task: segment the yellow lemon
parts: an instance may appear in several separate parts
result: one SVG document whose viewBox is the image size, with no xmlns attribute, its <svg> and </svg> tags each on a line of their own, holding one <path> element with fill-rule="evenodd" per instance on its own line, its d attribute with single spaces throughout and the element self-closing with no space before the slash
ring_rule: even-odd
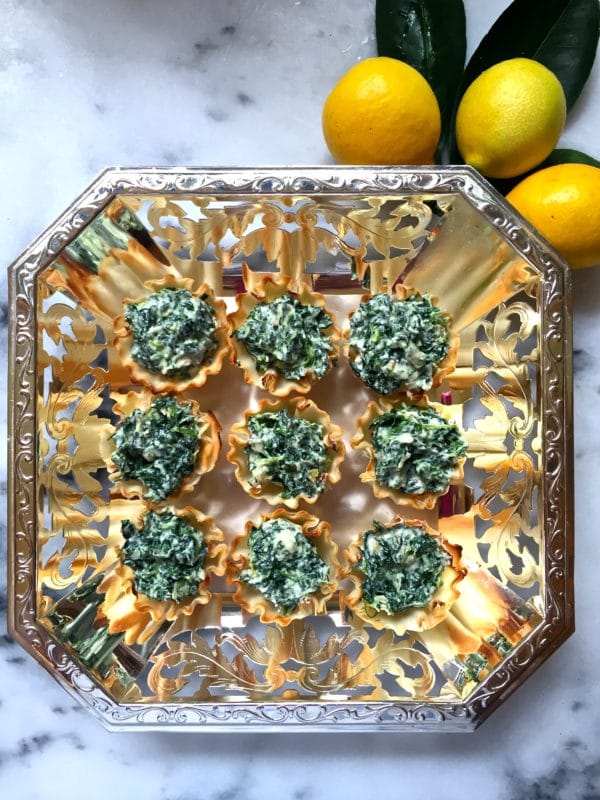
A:
<svg viewBox="0 0 600 800">
<path fill-rule="evenodd" d="M 440 137 L 441 123 L 439 107 L 433 91 L 423 76 L 406 63 L 388 57 L 376 57 L 359 62 L 344 75 L 330 93 L 324 105 L 322 121 L 325 140 L 331 152 L 339 162 L 349 164 L 420 164 L 431 163 Z"/>
<path fill-rule="evenodd" d="M 468 88 L 460 102 L 456 119 L 456 136 L 458 148 L 465 161 L 487 176 L 495 178 L 508 178 L 522 174 L 540 164 L 555 147 L 566 121 L 566 102 L 562 87 L 554 73 L 538 62 L 524 58 L 515 58 L 498 63 L 482 73 Z"/>
<path fill-rule="evenodd" d="M 575 267 L 589 267 L 600 263 L 600 168 L 582 164 L 562 164 L 543 169 L 531 175 L 519 183 L 507 196 L 507 200 L 548 239 L 551 244 Z"/>
</svg>

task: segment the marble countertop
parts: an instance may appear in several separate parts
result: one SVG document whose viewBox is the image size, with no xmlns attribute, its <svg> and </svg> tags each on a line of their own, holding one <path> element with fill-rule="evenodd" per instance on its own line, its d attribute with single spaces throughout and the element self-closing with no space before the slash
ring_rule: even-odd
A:
<svg viewBox="0 0 600 800">
<path fill-rule="evenodd" d="M 319 129 L 323 99 L 339 75 L 358 59 L 374 54 L 373 0 L 346 0 L 345 4 L 300 0 L 171 0 L 52 0 L 4 0 L 0 8 L 0 155 L 3 188 L 0 203 L 0 262 L 8 265 L 105 165 L 182 164 L 233 165 L 331 163 Z M 40 800 L 50 795 L 95 800 L 136 794 L 146 800 L 309 800 L 358 795 L 457 800 L 472 797 L 514 800 L 592 800 L 600 798 L 600 685 L 596 659 L 600 659 L 596 600 L 598 550 L 593 498 L 597 493 L 596 470 L 600 468 L 600 430 L 595 407 L 600 391 L 600 269 L 575 274 L 576 566 L 578 632 L 473 735 L 215 735 L 151 734 L 127 736 L 107 733 L 7 636 L 5 626 L 5 563 L 0 572 L 0 791 L 12 800 Z M 600 67 L 599 63 L 565 130 L 562 143 L 600 156 Z M 508 2 L 466 0 L 472 47 Z M 0 353 L 6 354 L 6 275 L 0 271 Z M 6 452 L 0 448 L 0 524 L 3 540 L 6 516 Z M 0 433 L 5 439 L 5 397 L 0 398 Z"/>
</svg>

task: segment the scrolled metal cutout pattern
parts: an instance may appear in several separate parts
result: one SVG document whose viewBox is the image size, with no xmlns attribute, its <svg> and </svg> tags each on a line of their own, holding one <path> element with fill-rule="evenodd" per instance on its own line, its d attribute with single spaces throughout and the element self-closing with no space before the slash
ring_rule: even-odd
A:
<svg viewBox="0 0 600 800">
<path fill-rule="evenodd" d="M 572 577 L 569 504 L 572 464 L 566 437 L 570 421 L 568 284 L 564 269 L 534 231 L 516 219 L 469 168 L 382 170 L 316 168 L 300 170 L 107 170 L 11 268 L 11 392 L 10 567 L 12 574 L 11 630 L 57 678 L 69 685 L 107 725 L 200 729 L 213 726 L 382 727 L 418 730 L 473 728 L 499 703 L 509 687 L 518 684 L 572 628 Z M 469 377 L 469 387 L 477 386 L 484 414 L 476 418 L 471 430 L 473 442 L 503 426 L 518 447 L 500 456 L 492 474 L 479 447 L 484 492 L 471 506 L 469 524 L 491 523 L 479 538 L 503 552 L 494 562 L 496 585 L 512 615 L 522 612 L 516 592 L 545 587 L 538 614 L 505 656 L 474 684 L 467 675 L 464 696 L 440 669 L 433 640 L 425 636 L 400 640 L 386 634 L 369 644 L 362 629 L 328 630 L 307 646 L 308 627 L 300 625 L 285 635 L 274 630 L 262 641 L 243 631 L 228 630 L 211 643 L 176 624 L 164 632 L 149 659 L 148 685 L 155 695 L 150 704 L 134 681 L 122 683 L 113 674 L 104 685 L 80 667 L 71 648 L 51 637 L 49 615 L 73 590 L 109 568 L 114 559 L 115 533 L 102 531 L 106 500 L 102 483 L 93 475 L 102 461 L 89 458 L 90 440 L 109 437 L 112 423 L 103 392 L 108 339 L 97 334 L 102 319 L 78 306 L 52 304 L 53 285 L 40 277 L 76 236 L 118 196 L 130 197 L 134 205 L 161 203 L 166 217 L 183 198 L 251 196 L 262 216 L 262 233 L 246 229 L 238 211 L 225 224 L 238 237 L 229 258 L 250 254 L 254 241 L 271 253 L 279 268 L 292 273 L 321 247 L 372 266 L 357 216 L 342 210 L 343 194 L 362 195 L 373 216 L 379 212 L 376 196 L 394 194 L 409 200 L 418 221 L 406 232 L 402 257 L 371 236 L 371 243 L 388 266 L 383 278 L 392 283 L 427 241 L 431 214 L 422 197 L 461 195 L 541 276 L 529 303 L 508 298 L 488 314 L 473 333 L 475 345 L 505 382 L 500 405 L 482 374 Z M 305 237 L 304 249 L 278 249 L 268 237 L 281 226 L 282 206 L 272 202 L 273 196 L 310 197 L 290 218 Z M 536 332 L 542 355 L 538 395 L 544 398 L 544 418 L 532 414 L 526 350 Z M 40 562 L 38 531 L 45 531 L 44 515 L 36 500 L 46 496 L 65 540 Z M 223 218 L 205 206 L 205 238 L 173 234 L 173 255 L 180 244 L 190 248 L 190 258 L 201 255 Z M 527 524 L 531 495 L 538 482 L 538 456 L 542 465 L 543 539 Z M 63 389 L 52 394 L 53 406 L 40 401 L 40 367 L 60 373 Z M 43 316 L 43 330 L 63 352 L 62 360 L 43 351 L 37 329 Z M 528 535 L 540 546 L 543 558 L 539 563 L 527 546 Z M 282 655 L 299 651 L 304 657 L 284 669 Z M 226 702 L 212 700 L 209 688 L 223 686 Z M 39 486 L 37 466 L 40 457 L 47 460 Z M 237 700 L 226 695 L 234 687 L 247 695 Z M 186 254 L 173 257 L 176 266 L 185 267 Z M 504 503 L 504 512 L 488 511 L 492 503 Z M 61 285 L 61 297 L 73 297 L 67 285 Z M 88 435 L 77 417 L 85 417 Z M 515 572 L 515 553 L 522 562 Z"/>
</svg>

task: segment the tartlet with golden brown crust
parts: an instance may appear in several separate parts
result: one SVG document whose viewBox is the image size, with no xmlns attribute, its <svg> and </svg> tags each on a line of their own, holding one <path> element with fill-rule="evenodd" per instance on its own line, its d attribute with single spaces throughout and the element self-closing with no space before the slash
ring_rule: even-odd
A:
<svg viewBox="0 0 600 800">
<path fill-rule="evenodd" d="M 362 295 L 358 306 L 349 316 L 349 324 L 344 333 L 344 352 L 354 373 L 371 389 L 381 395 L 393 397 L 406 393 L 417 396 L 438 386 L 455 370 L 460 346 L 460 337 L 452 328 L 452 315 L 439 309 L 438 299 L 398 283 L 392 292 Z M 425 325 L 427 332 L 416 329 L 404 319 L 394 322 L 391 315 L 396 303 L 404 303 L 407 310 L 412 300 L 424 307 L 420 313 L 435 317 L 435 321 L 431 320 Z M 373 308 L 370 321 L 366 309 L 376 302 L 386 302 L 386 308 L 378 311 Z M 434 350 L 442 349 L 439 360 L 432 360 Z M 358 331 L 357 314 L 360 310 L 362 330 Z M 381 323 L 377 321 L 378 312 L 382 316 Z"/>
<path fill-rule="evenodd" d="M 111 634 L 125 633 L 124 640 L 126 644 L 144 644 L 166 622 L 173 621 L 180 615 L 189 616 L 197 606 L 208 604 L 212 595 L 208 588 L 212 577 L 225 575 L 227 549 L 223 534 L 216 526 L 212 518 L 189 506 L 179 509 L 172 506 L 153 507 L 159 513 L 167 512 L 183 518 L 194 528 L 201 532 L 206 548 L 204 560 L 204 577 L 198 585 L 195 594 L 180 601 L 154 599 L 136 591 L 135 571 L 121 559 L 114 569 L 104 578 L 97 590 L 105 596 L 99 612 L 108 620 L 108 629 Z M 142 528 L 149 507 L 132 521 L 137 528 Z"/>
<path fill-rule="evenodd" d="M 279 274 L 267 274 L 257 278 L 244 264 L 244 282 L 248 291 L 237 295 L 237 309 L 227 317 L 232 331 L 230 357 L 232 364 L 241 367 L 246 383 L 261 388 L 278 397 L 285 397 L 292 393 L 306 394 L 317 380 L 321 379 L 335 362 L 338 354 L 337 341 L 342 337 L 332 315 L 326 308 L 324 295 L 314 291 L 305 281 L 296 281 L 290 276 Z M 255 325 L 268 324 L 268 319 L 260 320 L 259 314 L 275 308 L 274 304 L 286 304 L 285 330 L 281 330 L 281 322 L 271 326 L 266 347 L 261 354 L 267 368 L 261 369 L 246 343 L 237 333 L 250 323 Z M 316 346 L 303 350 L 304 344 L 309 333 L 316 337 Z M 309 313 L 307 320 L 302 321 L 299 314 L 294 315 L 294 311 L 303 311 L 310 307 L 313 311 Z M 279 343 L 280 355 L 276 355 L 277 348 L 271 338 L 278 332 L 282 338 Z M 318 349 L 321 357 L 318 369 L 310 363 Z M 286 357 L 301 360 L 299 364 L 285 363 Z M 306 354 L 309 349 L 313 353 L 309 358 Z"/>
<path fill-rule="evenodd" d="M 134 298 L 126 297 L 123 301 L 124 311 L 114 320 L 115 344 L 123 363 L 128 369 L 133 381 L 141 383 L 158 392 L 183 392 L 191 388 L 197 388 L 204 385 L 208 377 L 219 373 L 228 350 L 229 329 L 225 304 L 216 298 L 211 288 L 205 284 L 195 288 L 192 279 L 167 274 L 158 280 L 148 281 L 143 284 L 144 292 Z M 182 290 L 208 306 L 212 314 L 215 327 L 209 338 L 212 342 L 212 346 L 206 358 L 185 370 L 179 375 L 175 373 L 170 375 L 149 369 L 138 361 L 135 356 L 135 334 L 126 317 L 127 309 L 144 303 L 164 290 Z M 143 346 L 148 346 L 146 341 Z"/>
<path fill-rule="evenodd" d="M 307 398 L 287 398 L 274 401 L 261 401 L 257 410 L 246 410 L 243 420 L 232 426 L 229 441 L 230 448 L 226 458 L 235 466 L 236 479 L 251 497 L 263 499 L 271 505 L 281 504 L 293 509 L 297 508 L 300 501 L 313 504 L 328 486 L 341 480 L 340 465 L 346 455 L 341 428 L 332 422 L 328 414 Z"/>
<path fill-rule="evenodd" d="M 409 520 L 398 516 L 385 525 L 377 524 L 375 530 L 363 531 L 343 554 L 348 566 L 344 571 L 344 577 L 348 577 L 355 586 L 351 591 L 344 590 L 340 591 L 340 603 L 343 614 L 347 609 L 361 621 L 377 629 L 389 628 L 399 635 L 409 631 L 419 632 L 431 629 L 447 616 L 453 603 L 460 594 L 458 586 L 467 573 L 461 562 L 461 548 L 449 543 L 436 531 L 421 520 Z M 372 604 L 365 599 L 364 585 L 367 577 L 364 565 L 364 546 L 366 537 L 376 537 L 399 529 L 420 533 L 435 540 L 436 548 L 443 558 L 437 584 L 431 591 L 430 596 L 420 606 L 414 605 L 392 613 L 377 608 L 378 603 Z M 393 566 L 398 569 L 398 561 Z"/>
<path fill-rule="evenodd" d="M 258 615 L 263 623 L 276 623 L 284 627 L 295 620 L 308 616 L 325 613 L 328 601 L 336 591 L 341 574 L 341 567 L 337 557 L 338 548 L 331 538 L 330 526 L 304 510 L 291 512 L 281 508 L 268 514 L 263 514 L 258 522 L 248 521 L 245 526 L 244 533 L 234 538 L 231 548 L 226 574 L 228 582 L 236 588 L 232 599 L 241 605 L 248 613 Z M 318 586 L 317 590 L 302 598 L 293 609 L 286 613 L 265 596 L 259 589 L 239 577 L 251 566 L 251 556 L 249 546 L 249 538 L 251 533 L 270 521 L 290 523 L 300 529 L 302 534 L 314 547 L 317 554 L 328 569 L 326 580 Z"/>
<path fill-rule="evenodd" d="M 448 483 L 436 491 L 428 491 L 410 492 L 397 489 L 383 483 L 377 478 L 377 458 L 372 439 L 373 433 L 372 425 L 379 418 L 403 406 L 414 408 L 430 409 L 441 418 L 455 427 L 461 439 L 460 432 L 448 407 L 437 403 L 430 402 L 426 396 L 417 398 L 404 398 L 400 401 L 393 402 L 385 398 L 381 398 L 376 402 L 370 402 L 365 413 L 357 421 L 358 431 L 351 440 L 351 444 L 354 449 L 363 449 L 367 451 L 368 459 L 367 467 L 360 475 L 360 480 L 371 485 L 374 495 L 379 499 L 389 498 L 398 504 L 406 504 L 420 510 L 433 508 L 439 498 L 447 492 L 451 484 L 462 480 L 466 459 L 464 455 L 451 460 L 451 466 L 448 470 Z M 414 457 L 415 463 L 419 456 L 417 452 Z M 466 441 L 461 449 L 466 451 Z"/>
<path fill-rule="evenodd" d="M 132 498 L 143 497 L 154 502 L 159 502 L 167 498 L 172 502 L 193 489 L 203 475 L 213 469 L 219 456 L 221 445 L 220 435 L 221 427 L 212 412 L 201 410 L 198 403 L 193 399 L 167 394 L 154 395 L 150 391 L 143 389 L 139 391 L 112 395 L 115 402 L 112 410 L 122 419 L 112 436 L 101 443 L 103 453 L 111 479 L 116 485 L 115 490 L 122 496 Z M 195 422 L 196 432 L 189 434 L 190 443 L 195 437 L 197 441 L 197 451 L 189 470 L 186 474 L 182 474 L 180 482 L 173 490 L 162 496 L 154 494 L 143 480 L 134 475 L 123 476 L 121 469 L 114 459 L 119 450 L 115 440 L 130 418 L 142 419 L 156 407 L 157 401 L 162 402 L 161 398 L 169 398 L 169 404 L 186 409 Z M 150 454 L 145 454 L 144 461 L 151 456 L 158 462 L 161 458 L 161 452 L 157 445 Z M 170 437 L 176 441 L 179 437 L 177 431 L 173 431 Z M 166 444 L 165 449 L 168 454 L 171 448 Z M 165 479 L 171 479 L 171 475 L 167 474 Z"/>
</svg>

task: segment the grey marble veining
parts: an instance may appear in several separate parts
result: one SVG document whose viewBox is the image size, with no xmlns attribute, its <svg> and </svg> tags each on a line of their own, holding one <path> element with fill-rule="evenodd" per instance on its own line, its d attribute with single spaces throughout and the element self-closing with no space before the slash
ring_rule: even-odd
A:
<svg viewBox="0 0 600 800">
<path fill-rule="evenodd" d="M 334 80 L 357 59 L 373 54 L 372 0 L 348 0 L 344 4 L 282 0 L 172 0 L 78 0 L 5 0 L 0 9 L 0 157 L 4 187 L 0 199 L 0 260 L 7 265 L 106 164 L 218 164 L 331 163 L 320 133 L 321 105 Z M 475 735 L 220 735 L 108 734 L 5 634 L 6 568 L 4 547 L 0 559 L 0 791 L 12 800 L 41 800 L 51 796 L 97 800 L 135 796 L 150 800 L 317 800 L 348 796 L 460 800 L 471 797 L 505 800 L 592 800 L 600 798 L 600 685 L 597 678 L 600 644 L 597 632 L 598 536 L 596 528 L 600 443 L 597 409 L 600 398 L 600 273 L 600 269 L 575 274 L 575 355 L 577 552 L 576 570 L 578 631 Z M 599 64 L 564 133 L 563 144 L 600 154 L 596 132 L 600 123 L 600 68 Z M 474 44 L 508 2 L 467 2 L 470 35 Z M 6 451 L 0 447 L 0 539 L 5 540 L 6 498 Z M 0 353 L 6 354 L 6 283 L 4 270 L 0 271 Z M 5 380 L 0 381 L 0 432 L 6 431 Z"/>
</svg>

